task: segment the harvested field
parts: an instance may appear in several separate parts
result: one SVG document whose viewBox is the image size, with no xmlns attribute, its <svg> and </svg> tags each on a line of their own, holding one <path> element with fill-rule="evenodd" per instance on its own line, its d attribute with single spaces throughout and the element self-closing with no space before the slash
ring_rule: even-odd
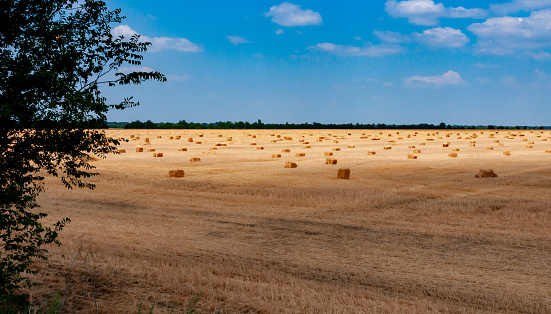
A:
<svg viewBox="0 0 551 314">
<path fill-rule="evenodd" d="M 439 313 L 551 313 L 551 167 L 550 142 L 538 140 L 550 138 L 550 131 L 430 131 L 431 141 L 426 141 L 427 131 L 401 130 L 389 150 L 388 137 L 374 130 L 254 130 L 255 141 L 264 151 L 252 146 L 247 132 L 240 130 L 107 130 L 109 137 L 149 138 L 151 148 L 164 153 L 163 159 L 136 152 L 136 140 L 120 145 L 128 153 L 110 156 L 94 163 L 101 175 L 91 180 L 98 185 L 95 190 L 66 190 L 56 178 L 46 178 L 46 191 L 39 199 L 49 224 L 67 216 L 73 220 L 61 233 L 62 247 L 50 247 L 49 260 L 37 262 L 38 273 L 34 279 L 45 284 L 28 290 L 35 305 L 59 291 L 67 296 L 65 307 L 68 313 L 134 313 L 142 302 L 145 310 L 154 305 L 154 313 L 180 313 L 194 296 L 199 296 L 198 312 L 241 313 Z M 337 168 L 325 164 L 327 152 L 334 152 L 339 168 L 351 169 L 349 180 L 337 180 Z M 311 142 L 307 156 L 282 155 L 288 159 L 272 157 L 304 147 L 300 139 Z M 214 147 L 222 137 L 233 139 L 206 154 L 204 147 L 193 142 L 198 136 L 206 147 Z M 500 177 L 474 178 L 480 169 L 493 169 Z M 425 146 L 415 160 L 406 158 L 421 141 Z M 175 169 L 185 170 L 185 177 L 175 178 L 166 175 Z M 459 158 L 448 158 L 450 146 L 462 150 Z M 284 169 L 287 161 L 299 163 L 296 169 Z M 523 138 L 535 143 L 528 150 Z M 191 162 L 192 156 L 201 156 L 200 162 Z M 474 135 L 478 146 L 469 146 Z M 169 140 L 179 136 L 189 141 Z M 387 129 L 384 134 L 397 134 Z"/>
</svg>

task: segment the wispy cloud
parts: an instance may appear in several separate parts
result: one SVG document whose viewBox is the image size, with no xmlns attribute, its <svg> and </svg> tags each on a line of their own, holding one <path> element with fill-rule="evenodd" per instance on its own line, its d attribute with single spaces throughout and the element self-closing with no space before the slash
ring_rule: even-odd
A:
<svg viewBox="0 0 551 314">
<path fill-rule="evenodd" d="M 284 30 L 283 29 L 279 29 L 275 31 L 275 34 L 278 35 L 284 34 Z"/>
<path fill-rule="evenodd" d="M 470 40 L 466 35 L 461 32 L 461 30 L 447 27 L 443 28 L 438 27 L 438 28 L 427 29 L 421 33 L 413 33 L 412 36 L 390 31 L 379 31 L 377 30 L 373 32 L 380 40 L 389 43 L 395 44 L 411 42 L 419 42 L 431 47 L 459 48 L 465 46 Z"/>
<path fill-rule="evenodd" d="M 248 40 L 242 37 L 238 36 L 226 36 L 226 37 L 231 44 L 236 45 L 248 43 L 250 43 Z"/>
<path fill-rule="evenodd" d="M 413 36 L 416 41 L 423 43 L 429 46 L 436 47 L 440 47 L 457 48 L 465 46 L 469 42 L 469 38 L 464 34 L 460 30 L 447 27 L 443 28 L 435 28 L 426 30 L 421 33 L 414 33 Z"/>
<path fill-rule="evenodd" d="M 389 0 L 385 2 L 385 9 L 387 13 L 393 17 L 400 18 L 408 18 L 409 23 L 417 25 L 430 26 L 439 24 L 439 18 L 482 18 L 486 17 L 487 13 L 485 10 L 477 8 L 471 9 L 466 9 L 462 7 L 451 8 L 447 8 L 441 3 L 436 3 L 432 0 L 407 0 L 403 1 Z"/>
<path fill-rule="evenodd" d="M 269 12 L 265 13 L 265 17 L 271 17 L 273 22 L 285 27 L 302 26 L 314 25 L 318 25 L 322 24 L 322 19 L 320 14 L 309 9 L 303 10 L 300 5 L 296 5 L 288 2 L 284 2 L 279 5 L 273 6 L 270 8 Z"/>
<path fill-rule="evenodd" d="M 465 84 L 465 82 L 458 73 L 450 70 L 441 75 L 435 76 L 415 76 L 409 77 L 404 80 L 405 84 L 411 86 L 434 86 L 439 87 L 453 85 L 460 85 Z"/>
<path fill-rule="evenodd" d="M 196 44 L 184 38 L 155 37 L 151 37 L 142 35 L 141 34 L 140 39 L 141 42 L 150 42 L 153 44 L 148 48 L 148 52 L 158 52 L 164 50 L 171 49 L 184 52 L 197 53 L 203 50 Z M 134 35 L 138 33 L 127 25 L 120 25 L 114 28 L 113 28 L 111 33 L 115 37 L 124 36 L 125 38 L 129 38 Z"/>
<path fill-rule="evenodd" d="M 403 48 L 398 46 L 386 45 L 374 45 L 362 47 L 358 47 L 345 45 L 338 45 L 331 43 L 319 43 L 315 46 L 311 46 L 307 48 L 314 50 L 322 51 L 330 53 L 337 55 L 346 56 L 355 56 L 376 57 L 380 57 L 384 56 L 397 54 L 403 51 Z"/>
<path fill-rule="evenodd" d="M 146 66 L 140 66 L 138 67 L 122 67 L 117 70 L 120 72 L 126 74 L 134 72 L 152 72 L 156 71 L 151 68 Z"/>
<path fill-rule="evenodd" d="M 551 7 L 551 0 L 514 0 L 508 3 L 498 4 L 494 4 L 490 6 L 490 10 L 498 14 L 503 14 L 503 15 L 511 13 L 516 13 L 520 11 L 525 11 L 530 12 L 528 11 L 543 9 Z"/>
</svg>

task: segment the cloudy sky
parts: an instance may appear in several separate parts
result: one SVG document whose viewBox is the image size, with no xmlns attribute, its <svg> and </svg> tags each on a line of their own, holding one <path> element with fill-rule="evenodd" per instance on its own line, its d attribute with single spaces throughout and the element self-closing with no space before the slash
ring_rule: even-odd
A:
<svg viewBox="0 0 551 314">
<path fill-rule="evenodd" d="M 109 121 L 146 120 L 176 122 L 183 119 L 196 122 L 237 121 L 292 122 L 351 123 L 424 123 L 522 125 L 551 125 L 551 0 L 473 1 L 469 0 L 341 1 L 319 0 L 280 2 L 265 0 L 200 1 L 174 0 L 107 0 L 110 9 L 120 8 L 127 19 L 113 29 L 113 34 L 127 36 L 137 33 L 152 44 L 143 61 L 142 68 L 126 67 L 121 70 L 157 70 L 167 75 L 168 83 L 146 83 L 141 86 L 105 89 L 105 93 L 112 104 L 129 95 L 140 101 L 140 107 L 108 114 Z"/>
</svg>

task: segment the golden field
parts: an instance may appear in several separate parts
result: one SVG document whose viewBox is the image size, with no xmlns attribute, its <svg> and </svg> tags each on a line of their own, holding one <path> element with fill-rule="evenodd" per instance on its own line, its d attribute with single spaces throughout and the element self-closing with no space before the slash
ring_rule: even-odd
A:
<svg viewBox="0 0 551 314">
<path fill-rule="evenodd" d="M 48 178 L 40 202 L 50 224 L 67 216 L 73 220 L 61 234 L 62 247 L 49 247 L 49 261 L 37 263 L 40 270 L 34 279 L 45 284 L 27 291 L 36 305 L 60 291 L 67 313 L 136 313 L 141 302 L 146 312 L 154 304 L 153 313 L 181 313 L 195 296 L 199 313 L 420 313 L 439 312 L 462 313 L 551 313 L 551 152 L 551 131 L 458 130 L 106 130 L 109 136 L 130 139 L 120 147 L 127 152 L 93 163 L 101 175 L 90 180 L 98 185 L 95 190 L 66 190 L 56 178 Z M 498 178 L 474 178 L 480 169 L 493 169 Z M 339 167 L 352 170 L 349 181 L 336 179 Z M 184 178 L 169 178 L 169 170 L 185 170 Z M 296 162 L 297 168 L 283 168 L 287 161 Z M 328 157 L 337 159 L 337 164 L 325 164 Z M 164 157 L 154 158 L 152 154 L 162 152 Z M 145 152 L 135 152 L 139 145 Z"/>
</svg>

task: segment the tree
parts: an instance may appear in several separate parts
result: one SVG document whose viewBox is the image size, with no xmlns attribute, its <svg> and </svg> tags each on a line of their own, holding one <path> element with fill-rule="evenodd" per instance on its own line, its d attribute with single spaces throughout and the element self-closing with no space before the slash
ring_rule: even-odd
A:
<svg viewBox="0 0 551 314">
<path fill-rule="evenodd" d="M 45 258 L 44 244 L 58 243 L 57 234 L 69 221 L 68 217 L 50 226 L 44 226 L 41 221 L 47 214 L 40 211 L 36 199 L 43 190 L 44 175 L 58 176 L 67 188 L 95 188 L 85 179 L 97 175 L 89 161 L 93 155 L 102 158 L 114 152 L 121 139 L 107 138 L 103 130 L 93 129 L 105 125 L 106 113 L 112 109 L 125 109 L 139 104 L 129 97 L 114 105 L 108 105 L 106 98 L 101 96 L 101 88 L 118 85 L 137 84 L 147 80 L 167 81 L 160 72 L 136 72 L 125 74 L 117 70 L 124 65 L 139 65 L 150 43 L 142 42 L 138 36 L 113 38 L 111 26 L 122 21 L 119 9 L 110 11 L 102 0 L 11 0 L 0 3 L 0 19 L 2 23 L 0 35 L 0 299 L 14 295 L 18 288 L 32 284 L 23 274 L 33 272 L 31 265 L 36 258 Z"/>
</svg>

